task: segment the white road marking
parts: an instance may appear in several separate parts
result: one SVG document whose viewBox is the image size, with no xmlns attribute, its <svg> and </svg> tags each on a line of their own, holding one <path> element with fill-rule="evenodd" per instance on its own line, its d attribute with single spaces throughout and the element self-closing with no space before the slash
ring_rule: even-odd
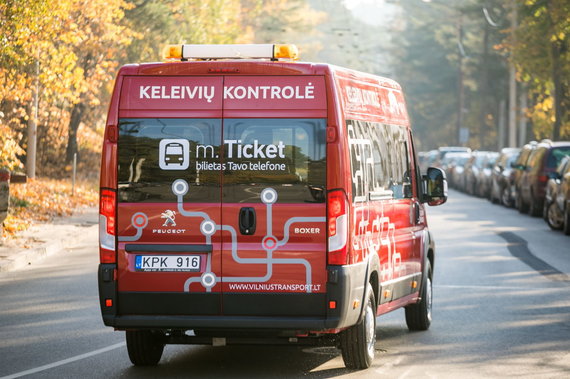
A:
<svg viewBox="0 0 570 379">
<path fill-rule="evenodd" d="M 77 361 L 91 357 L 125 346 L 125 342 L 121 342 L 104 348 L 93 351 L 73 357 L 66 359 L 42 366 L 24 371 L 6 376 L 0 378 L 1 379 L 11 379 L 33 374 L 60 366 Z"/>
</svg>

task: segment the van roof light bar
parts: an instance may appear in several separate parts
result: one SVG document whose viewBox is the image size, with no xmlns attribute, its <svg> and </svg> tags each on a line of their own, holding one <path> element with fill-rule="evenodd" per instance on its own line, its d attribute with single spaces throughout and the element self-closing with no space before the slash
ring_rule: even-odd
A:
<svg viewBox="0 0 570 379">
<path fill-rule="evenodd" d="M 201 44 L 183 44 L 181 45 L 167 45 L 163 51 L 163 59 L 167 61 L 176 60 L 205 60 L 228 59 L 265 59 L 276 60 L 280 59 L 295 60 L 299 58 L 298 50 L 296 46 L 291 44 L 223 44 L 219 45 Z"/>
</svg>

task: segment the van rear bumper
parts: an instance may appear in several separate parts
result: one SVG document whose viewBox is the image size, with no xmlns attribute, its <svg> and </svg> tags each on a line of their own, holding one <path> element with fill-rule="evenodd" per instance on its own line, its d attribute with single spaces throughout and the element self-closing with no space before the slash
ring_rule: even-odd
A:
<svg viewBox="0 0 570 379">
<path fill-rule="evenodd" d="M 272 329 L 290 331 L 325 331 L 333 329 L 341 329 L 355 324 L 359 318 L 366 282 L 366 265 L 362 263 L 348 266 L 328 266 L 327 293 L 258 293 L 209 293 L 121 292 L 117 290 L 117 283 L 114 279 L 115 264 L 100 264 L 99 269 L 99 291 L 102 316 L 105 325 L 119 329 L 153 328 L 160 329 L 193 329 L 197 328 L 220 329 Z"/>
<path fill-rule="evenodd" d="M 198 328 L 217 329 L 269 329 L 307 331 L 322 331 L 335 328 L 339 324 L 339 320 L 319 318 L 279 317 L 222 316 L 174 316 L 150 315 L 146 316 L 136 315 L 129 315 L 117 316 L 103 315 L 104 324 L 119 329 L 144 328 L 169 329 L 194 329 Z"/>
</svg>

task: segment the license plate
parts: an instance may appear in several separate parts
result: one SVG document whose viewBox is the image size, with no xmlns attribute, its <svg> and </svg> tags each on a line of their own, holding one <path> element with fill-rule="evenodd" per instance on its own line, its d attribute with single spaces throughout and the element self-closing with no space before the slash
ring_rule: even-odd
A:
<svg viewBox="0 0 570 379">
<path fill-rule="evenodd" d="M 195 272 L 200 271 L 201 256 L 195 255 L 137 255 L 135 261 L 135 271 L 152 272 Z"/>
</svg>

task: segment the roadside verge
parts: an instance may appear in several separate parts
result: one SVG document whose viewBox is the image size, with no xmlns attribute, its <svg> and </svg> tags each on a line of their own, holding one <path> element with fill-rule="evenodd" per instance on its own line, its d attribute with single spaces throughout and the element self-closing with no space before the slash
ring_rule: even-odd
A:
<svg viewBox="0 0 570 379">
<path fill-rule="evenodd" d="M 76 246 L 82 242 L 88 233 L 97 233 L 98 211 L 96 207 L 77 208 L 72 215 L 67 217 L 57 218 L 49 222 L 35 224 L 15 238 L 6 241 L 0 245 L 0 272 L 7 272 L 17 270 L 32 265 L 46 257 Z"/>
</svg>

